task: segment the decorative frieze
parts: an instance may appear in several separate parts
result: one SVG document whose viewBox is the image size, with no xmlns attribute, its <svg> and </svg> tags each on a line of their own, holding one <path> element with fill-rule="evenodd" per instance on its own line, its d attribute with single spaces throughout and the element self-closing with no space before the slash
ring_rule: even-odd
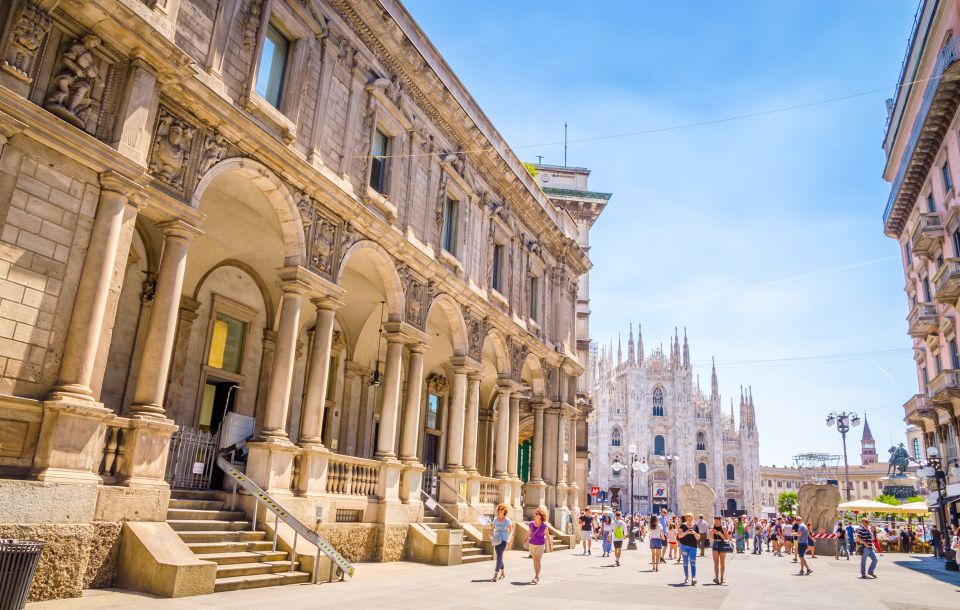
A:
<svg viewBox="0 0 960 610">
<path fill-rule="evenodd" d="M 10 34 L 4 53 L 4 59 L 0 67 L 4 70 L 25 83 L 31 83 L 34 60 L 41 48 L 51 25 L 51 19 L 47 13 L 28 0 L 22 0 L 13 16 Z"/>
<path fill-rule="evenodd" d="M 421 330 L 425 330 L 426 317 L 433 294 L 432 287 L 410 270 L 409 265 L 397 260 L 395 264 L 402 286 L 405 298 L 404 316 L 406 322 Z"/>
<path fill-rule="evenodd" d="M 426 380 L 428 388 L 432 393 L 440 395 L 447 394 L 449 391 L 449 384 L 446 377 L 439 374 L 433 373 L 428 376 Z"/>
<path fill-rule="evenodd" d="M 243 46 L 248 49 L 254 48 L 257 41 L 257 35 L 261 25 L 262 19 L 263 0 L 249 0 L 243 18 L 243 26 L 241 35 Z"/>
<path fill-rule="evenodd" d="M 468 356 L 474 360 L 479 362 L 482 357 L 483 342 L 486 332 L 486 319 L 481 317 L 476 314 L 467 306 L 463 304 L 462 311 L 466 326 L 468 343 Z"/>
<path fill-rule="evenodd" d="M 161 106 L 158 113 L 157 125 L 154 136 L 148 167 L 149 171 L 154 178 L 182 192 L 191 148 L 196 131 L 194 126 L 173 114 L 166 108 Z"/>
<path fill-rule="evenodd" d="M 510 362 L 510 375 L 513 380 L 520 381 L 522 368 L 524 361 L 529 353 L 529 349 L 526 345 L 515 340 L 512 337 L 508 339 L 508 346 Z"/>
<path fill-rule="evenodd" d="M 313 199 L 301 191 L 296 191 L 294 196 L 301 218 L 307 251 L 308 267 L 327 279 L 334 281 L 338 265 L 346 251 L 353 242 L 353 229 L 348 230 L 349 223 L 343 221 L 317 204 Z"/>
<path fill-rule="evenodd" d="M 84 129 L 91 114 L 98 110 L 99 102 L 95 97 L 95 92 L 103 82 L 98 59 L 94 52 L 101 44 L 101 39 L 93 35 L 87 35 L 68 43 L 61 51 L 58 72 L 51 80 L 49 91 L 44 101 L 44 107 L 52 113 L 79 128 Z"/>
</svg>

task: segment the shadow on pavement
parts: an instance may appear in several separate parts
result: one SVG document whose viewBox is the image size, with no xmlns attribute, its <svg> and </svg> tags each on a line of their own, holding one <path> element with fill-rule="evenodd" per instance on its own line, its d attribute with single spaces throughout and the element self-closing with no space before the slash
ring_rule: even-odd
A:
<svg viewBox="0 0 960 610">
<path fill-rule="evenodd" d="M 944 567 L 944 561 L 930 557 L 910 555 L 913 561 L 893 561 L 894 565 L 900 566 L 914 571 L 921 572 L 936 579 L 949 584 L 960 586 L 960 572 L 947 571 Z M 878 564 L 878 569 L 883 567 Z"/>
</svg>

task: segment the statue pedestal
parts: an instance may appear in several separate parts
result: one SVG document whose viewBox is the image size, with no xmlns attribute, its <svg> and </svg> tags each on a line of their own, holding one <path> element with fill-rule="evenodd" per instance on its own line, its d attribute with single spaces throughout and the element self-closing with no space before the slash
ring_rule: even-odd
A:
<svg viewBox="0 0 960 610">
<path fill-rule="evenodd" d="M 907 474 L 901 475 L 894 474 L 880 478 L 884 495 L 891 495 L 905 502 L 907 498 L 919 495 L 918 486 L 918 480 L 915 476 Z"/>
</svg>

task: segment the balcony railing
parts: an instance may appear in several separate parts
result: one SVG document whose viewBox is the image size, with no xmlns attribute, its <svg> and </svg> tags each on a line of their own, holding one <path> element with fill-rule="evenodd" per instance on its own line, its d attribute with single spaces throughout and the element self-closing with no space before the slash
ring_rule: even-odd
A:
<svg viewBox="0 0 960 610">
<path fill-rule="evenodd" d="M 907 318 L 910 336 L 917 338 L 924 338 L 931 334 L 936 333 L 939 327 L 939 321 L 936 306 L 932 303 L 923 302 L 915 304 Z"/>
<path fill-rule="evenodd" d="M 918 424 L 920 419 L 931 417 L 933 412 L 933 408 L 930 402 L 927 394 L 916 394 L 904 404 L 904 420 L 911 423 Z"/>
<path fill-rule="evenodd" d="M 920 214 L 917 225 L 914 229 L 910 237 L 910 241 L 913 252 L 919 256 L 930 258 L 934 250 L 939 244 L 944 233 L 942 223 L 939 214 L 932 212 Z"/>
<path fill-rule="evenodd" d="M 934 283 L 936 292 L 935 297 L 938 302 L 951 305 L 956 305 L 958 298 L 960 298 L 960 258 L 946 259 L 934 277 Z"/>
<path fill-rule="evenodd" d="M 479 498 L 479 503 L 484 504 L 495 504 L 498 502 L 499 492 L 499 487 L 500 479 L 488 477 L 483 477 L 480 479 Z"/>
<path fill-rule="evenodd" d="M 929 382 L 929 391 L 930 400 L 934 405 L 941 404 L 952 404 L 954 399 L 960 399 L 960 370 L 952 369 L 942 371 L 942 372 Z"/>
<path fill-rule="evenodd" d="M 329 459 L 326 486 L 326 492 L 333 494 L 363 496 L 375 496 L 378 481 L 381 462 L 336 454 L 331 454 Z"/>
</svg>

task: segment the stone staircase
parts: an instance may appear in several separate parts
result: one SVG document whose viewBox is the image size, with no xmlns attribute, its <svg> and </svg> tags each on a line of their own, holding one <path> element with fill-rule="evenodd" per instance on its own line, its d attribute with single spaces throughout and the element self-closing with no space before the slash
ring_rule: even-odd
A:
<svg viewBox="0 0 960 610">
<path fill-rule="evenodd" d="M 264 531 L 251 530 L 251 524 L 244 512 L 227 510 L 218 491 L 172 490 L 167 522 L 198 558 L 217 563 L 215 592 L 311 582 L 311 574 L 300 571 L 297 561 L 290 572 L 290 555 L 286 552 L 273 549 L 273 543 Z"/>
<path fill-rule="evenodd" d="M 551 531 L 550 534 L 552 541 L 552 548 L 555 553 L 557 551 L 568 550 L 571 548 L 569 544 L 563 542 L 563 539 Z"/>
<path fill-rule="evenodd" d="M 476 542 L 470 540 L 464 535 L 462 542 L 462 563 L 466 564 L 492 560 L 494 555 L 484 554 L 483 548 L 479 546 Z M 444 521 L 438 516 L 434 516 L 427 515 L 422 518 L 422 524 L 433 530 L 444 530 L 451 529 L 450 525 Z"/>
</svg>

